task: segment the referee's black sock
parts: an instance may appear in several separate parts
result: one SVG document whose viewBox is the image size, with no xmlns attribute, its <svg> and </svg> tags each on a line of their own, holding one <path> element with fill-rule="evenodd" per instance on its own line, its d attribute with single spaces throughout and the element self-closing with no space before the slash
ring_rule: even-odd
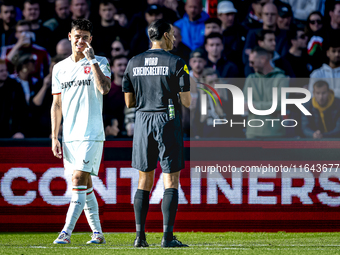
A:
<svg viewBox="0 0 340 255">
<path fill-rule="evenodd" d="M 134 199 L 134 208 L 136 223 L 136 237 L 139 237 L 144 240 L 146 239 L 145 234 L 145 227 L 146 217 L 148 212 L 149 206 L 149 196 L 150 192 L 145 190 L 137 189 Z"/>
<path fill-rule="evenodd" d="M 169 188 L 164 191 L 164 192 L 162 204 L 163 220 L 163 235 L 165 240 L 170 241 L 173 239 L 173 229 L 177 210 L 178 204 L 178 190 L 174 188 Z"/>
</svg>

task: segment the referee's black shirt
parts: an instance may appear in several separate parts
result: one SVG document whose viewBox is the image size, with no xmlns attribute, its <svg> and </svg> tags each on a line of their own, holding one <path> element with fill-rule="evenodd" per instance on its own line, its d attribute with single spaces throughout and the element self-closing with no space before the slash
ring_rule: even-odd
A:
<svg viewBox="0 0 340 255">
<path fill-rule="evenodd" d="M 190 81 L 188 68 L 183 60 L 177 56 L 171 54 L 162 49 L 151 49 L 136 56 L 130 60 L 125 71 L 122 84 L 123 92 L 134 92 L 136 99 L 136 111 L 153 112 L 165 112 L 168 108 L 168 99 L 172 99 L 175 107 L 178 111 L 179 107 L 177 96 L 178 92 L 185 92 L 190 90 Z"/>
</svg>

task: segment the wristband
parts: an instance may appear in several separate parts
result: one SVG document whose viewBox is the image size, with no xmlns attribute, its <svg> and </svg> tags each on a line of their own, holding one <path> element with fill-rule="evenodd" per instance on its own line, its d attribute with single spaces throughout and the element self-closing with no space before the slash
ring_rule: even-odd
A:
<svg viewBox="0 0 340 255">
<path fill-rule="evenodd" d="M 95 59 L 92 59 L 89 61 L 90 65 L 93 65 L 99 62 Z"/>
</svg>

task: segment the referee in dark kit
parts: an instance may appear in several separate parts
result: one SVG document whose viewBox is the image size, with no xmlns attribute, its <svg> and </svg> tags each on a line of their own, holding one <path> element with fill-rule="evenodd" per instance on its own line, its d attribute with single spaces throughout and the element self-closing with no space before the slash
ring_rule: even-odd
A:
<svg viewBox="0 0 340 255">
<path fill-rule="evenodd" d="M 165 189 L 162 203 L 163 223 L 163 235 L 161 247 L 188 247 L 173 236 L 173 229 L 178 203 L 178 190 L 180 170 L 184 168 L 184 156 L 183 139 L 179 98 L 184 107 L 189 107 L 191 102 L 190 89 L 190 81 L 188 67 L 182 59 L 167 52 L 173 48 L 174 32 L 172 25 L 162 20 L 157 20 L 148 26 L 148 34 L 152 44 L 152 48 L 132 58 L 127 65 L 123 80 L 123 90 L 127 107 L 136 107 L 136 113 L 132 155 L 132 167 L 139 169 L 139 179 L 138 188 L 134 198 L 134 208 L 136 224 L 136 238 L 134 242 L 134 247 L 148 247 L 145 234 L 145 224 L 149 206 L 149 195 L 153 186 L 155 169 L 159 160 L 162 169 Z"/>
</svg>

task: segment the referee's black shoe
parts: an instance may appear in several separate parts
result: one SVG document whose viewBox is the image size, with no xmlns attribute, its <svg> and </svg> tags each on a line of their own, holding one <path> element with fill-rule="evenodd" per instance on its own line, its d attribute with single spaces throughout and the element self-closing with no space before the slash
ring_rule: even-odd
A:
<svg viewBox="0 0 340 255">
<path fill-rule="evenodd" d="M 168 248 L 175 247 L 189 247 L 188 245 L 184 244 L 175 237 L 177 236 L 173 236 L 173 240 L 169 241 L 165 240 L 164 237 L 162 238 L 161 247 L 165 248 L 168 247 Z"/>
<path fill-rule="evenodd" d="M 147 244 L 146 240 L 139 238 L 141 237 L 136 237 L 135 241 L 134 239 L 134 245 L 132 246 L 137 247 L 149 247 L 148 242 Z"/>
</svg>

